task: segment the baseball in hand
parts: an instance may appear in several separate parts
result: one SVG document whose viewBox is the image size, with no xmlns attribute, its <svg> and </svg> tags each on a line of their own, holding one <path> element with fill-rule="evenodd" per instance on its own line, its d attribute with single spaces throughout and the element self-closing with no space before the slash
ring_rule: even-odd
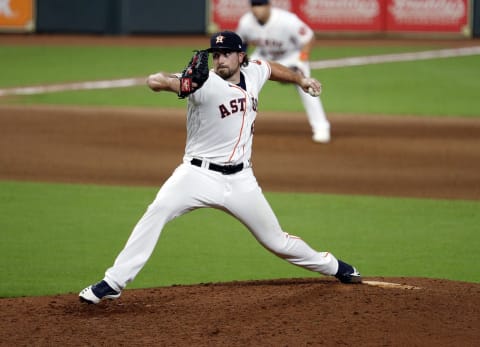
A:
<svg viewBox="0 0 480 347">
<path fill-rule="evenodd" d="M 308 90 L 308 92 L 311 96 L 316 97 L 320 95 L 321 94 L 317 91 L 316 91 L 311 87 L 309 87 Z"/>
</svg>

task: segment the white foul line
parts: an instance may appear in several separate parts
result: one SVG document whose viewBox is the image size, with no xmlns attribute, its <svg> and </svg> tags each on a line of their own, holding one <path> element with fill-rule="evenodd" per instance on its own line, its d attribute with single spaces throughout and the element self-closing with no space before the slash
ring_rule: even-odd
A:
<svg viewBox="0 0 480 347">
<path fill-rule="evenodd" d="M 422 60 L 454 57 L 476 55 L 480 54 L 480 46 L 476 46 L 474 47 L 469 47 L 453 49 L 446 49 L 420 52 L 377 55 L 336 59 L 311 62 L 310 65 L 312 69 L 321 69 L 343 67 L 394 62 L 400 62 Z"/>
<path fill-rule="evenodd" d="M 69 91 L 74 90 L 106 89 L 111 88 L 116 88 L 137 86 L 145 83 L 146 79 L 144 78 L 129 78 L 127 79 L 108 80 L 98 81 L 92 81 L 58 84 L 35 86 L 21 87 L 0 89 L 0 96 L 15 95 L 29 95 L 53 92 Z"/>
<path fill-rule="evenodd" d="M 400 62 L 422 60 L 454 57 L 476 55 L 480 54 L 480 46 L 460 48 L 436 50 L 420 52 L 392 54 L 365 56 L 316 61 L 310 63 L 311 69 L 323 69 L 365 65 L 394 62 Z M 78 90 L 103 89 L 127 87 L 142 85 L 145 83 L 145 78 L 129 78 L 125 79 L 92 81 L 69 83 L 34 86 L 7 88 L 0 89 L 0 96 L 17 95 L 30 95 L 54 92 Z"/>
</svg>

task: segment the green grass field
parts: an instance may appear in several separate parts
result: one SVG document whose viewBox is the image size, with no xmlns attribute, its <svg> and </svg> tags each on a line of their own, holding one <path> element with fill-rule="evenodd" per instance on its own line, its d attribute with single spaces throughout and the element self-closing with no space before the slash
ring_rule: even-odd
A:
<svg viewBox="0 0 480 347">
<path fill-rule="evenodd" d="M 480 242 L 480 201 L 464 201 L 300 194 L 266 193 L 285 231 L 298 234 L 319 249 L 327 250 L 358 265 L 365 276 L 414 276 L 480 282 L 478 269 Z M 125 242 L 132 228 L 156 193 L 158 187 L 149 188 L 27 183 L 3 181 L 0 185 L 0 231 L 2 235 L 0 246 L 0 297 L 76 292 L 101 277 Z M 480 58 L 468 57 L 313 71 L 324 84 L 323 102 L 327 112 L 395 114 L 480 117 Z M 150 287 L 164 285 L 254 279 L 316 276 L 316 274 L 294 267 L 269 254 L 257 244 L 242 225 L 231 217 L 216 210 L 198 210 L 167 225 L 151 260 L 130 287 Z M 162 47 L 45 47 L 1 46 L 0 51 L 0 88 L 36 84 L 144 76 L 158 70 L 179 71 L 194 47 Z M 0 98 L 0 104 L 63 104 L 113 106 L 184 107 L 185 103 L 171 96 L 149 92 L 144 86 L 109 90 L 83 91 Z M 435 47 L 376 47 L 329 47 L 314 50 L 311 58 L 316 59 L 411 51 L 428 50 Z M 292 87 L 271 83 L 262 93 L 262 110 L 302 110 L 298 97 L 291 97 Z"/>
<path fill-rule="evenodd" d="M 480 99 L 476 96 L 480 86 L 480 59 L 475 56 L 411 62 L 393 63 L 334 69 L 314 70 L 312 74 L 324 84 L 322 99 L 327 112 L 350 113 L 401 114 L 424 116 L 457 116 L 476 117 L 480 115 Z M 0 87 L 4 87 L 132 77 L 141 77 L 160 70 L 173 72 L 181 70 L 194 47 L 173 47 L 169 48 L 141 47 L 51 47 L 24 47 L 4 46 L 0 53 Z M 184 102 L 167 94 L 149 92 L 144 86 L 129 88 L 53 93 L 0 99 L 0 103 L 37 104 L 61 104 L 115 106 L 184 107 Z M 261 96 L 261 106 L 263 110 L 302 111 L 302 106 L 292 87 L 271 82 L 263 90 Z M 317 48 L 312 55 L 312 59 L 326 59 L 377 54 L 430 50 L 436 47 L 335 47 Z"/>
<path fill-rule="evenodd" d="M 298 235 L 319 249 L 332 251 L 341 258 L 353 259 L 366 276 L 409 276 L 443 278 L 466 281 L 479 282 L 480 277 L 475 265 L 480 261 L 478 227 L 480 223 L 480 202 L 464 201 L 363 197 L 310 194 L 267 193 L 267 197 L 278 215 L 284 229 Z M 0 182 L 0 194 L 2 242 L 0 249 L 1 273 L 0 296 L 39 295 L 76 291 L 84 285 L 101 277 L 123 246 L 132 228 L 156 194 L 158 188 L 110 187 L 79 185 Z M 179 218 L 167 225 L 151 260 L 130 287 L 150 287 L 164 285 L 256 279 L 319 276 L 313 273 L 290 265 L 265 251 L 239 222 L 223 212 L 203 208 Z"/>
</svg>

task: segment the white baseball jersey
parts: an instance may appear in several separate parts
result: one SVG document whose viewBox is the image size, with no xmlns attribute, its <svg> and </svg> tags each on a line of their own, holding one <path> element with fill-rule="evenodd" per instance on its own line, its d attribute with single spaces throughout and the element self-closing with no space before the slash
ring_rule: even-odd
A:
<svg viewBox="0 0 480 347">
<path fill-rule="evenodd" d="M 210 71 L 209 78 L 201 88 L 189 96 L 187 119 L 187 140 L 184 160 L 188 161 L 195 157 L 221 164 L 230 164 L 249 163 L 251 157 L 253 134 L 253 129 L 257 111 L 258 96 L 261 88 L 269 78 L 271 73 L 270 66 L 267 62 L 259 61 L 251 61 L 248 66 L 240 68 L 245 79 L 246 90 L 223 79 L 214 72 Z"/>
<path fill-rule="evenodd" d="M 256 49 L 252 54 L 252 59 L 263 59 L 276 61 L 286 66 L 295 66 L 300 60 L 300 52 L 303 46 L 311 40 L 314 34 L 311 28 L 306 25 L 298 16 L 293 13 L 278 8 L 272 7 L 270 17 L 264 25 L 259 24 L 251 11 L 242 16 L 238 24 L 237 33 L 245 43 L 256 45 Z"/>
</svg>

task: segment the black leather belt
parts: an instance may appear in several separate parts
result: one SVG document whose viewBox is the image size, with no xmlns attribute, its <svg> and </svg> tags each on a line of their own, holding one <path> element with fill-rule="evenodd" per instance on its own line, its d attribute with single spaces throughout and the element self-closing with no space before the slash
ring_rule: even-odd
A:
<svg viewBox="0 0 480 347">
<path fill-rule="evenodd" d="M 236 173 L 244 169 L 244 164 L 242 163 L 235 165 L 220 165 L 212 163 L 208 163 L 208 169 L 214 171 L 219 172 L 225 175 L 228 175 Z M 192 165 L 200 167 L 202 166 L 202 160 L 195 158 L 193 158 L 190 162 Z"/>
</svg>

